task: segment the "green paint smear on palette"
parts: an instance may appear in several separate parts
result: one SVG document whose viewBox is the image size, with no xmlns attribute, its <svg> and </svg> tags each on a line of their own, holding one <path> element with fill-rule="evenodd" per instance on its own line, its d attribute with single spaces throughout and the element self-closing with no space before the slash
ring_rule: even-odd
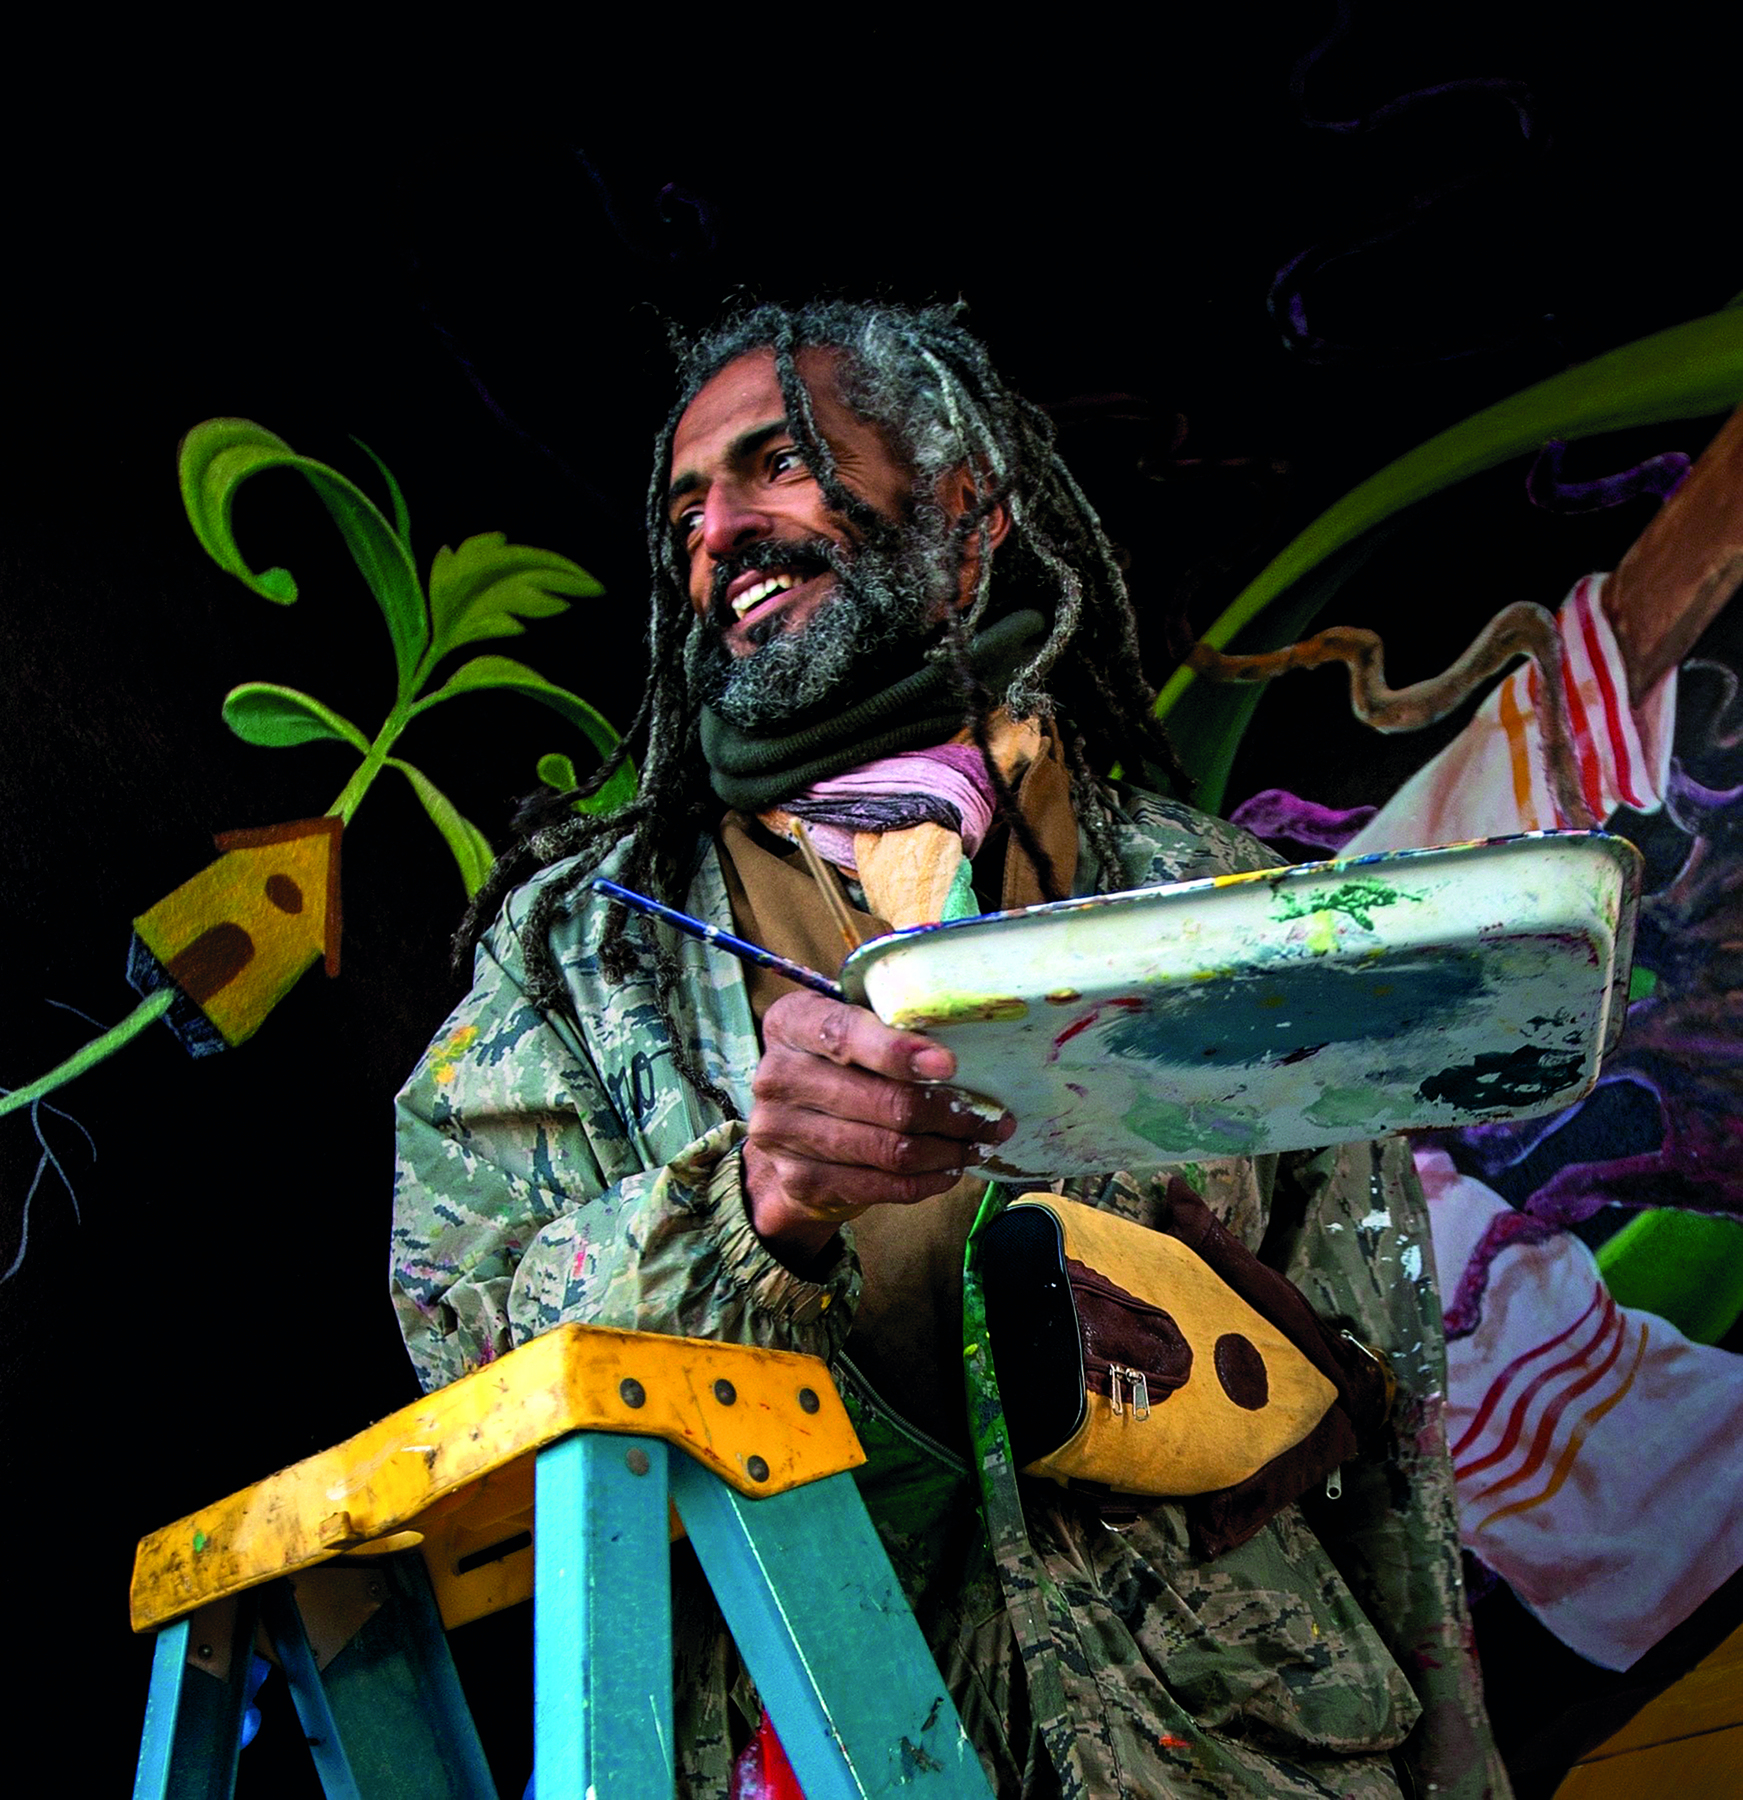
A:
<svg viewBox="0 0 1743 1800">
<path fill-rule="evenodd" d="M 1369 1126 L 1377 1130 L 1382 1128 L 1378 1115 L 1380 1097 L 1372 1087 L 1338 1088 L 1326 1089 L 1312 1106 L 1305 1109 L 1304 1116 L 1317 1125 L 1330 1129 Z"/>
<path fill-rule="evenodd" d="M 1328 895 L 1317 899 L 1292 895 L 1278 895 L 1282 909 L 1276 916 L 1281 920 L 1296 920 L 1321 912 L 1343 912 L 1365 929 L 1373 929 L 1370 915 L 1373 910 L 1405 902 L 1421 904 L 1422 895 L 1402 892 L 1374 880 L 1355 880 L 1343 884 Z"/>
<path fill-rule="evenodd" d="M 1234 1154 L 1251 1141 L 1255 1110 L 1243 1107 L 1222 1108 L 1212 1113 L 1145 1095 L 1139 1097 L 1125 1113 L 1121 1122 L 1128 1130 L 1165 1153 L 1181 1153 L 1195 1150 L 1216 1155 L 1219 1138 L 1227 1144 L 1229 1154 Z"/>
</svg>

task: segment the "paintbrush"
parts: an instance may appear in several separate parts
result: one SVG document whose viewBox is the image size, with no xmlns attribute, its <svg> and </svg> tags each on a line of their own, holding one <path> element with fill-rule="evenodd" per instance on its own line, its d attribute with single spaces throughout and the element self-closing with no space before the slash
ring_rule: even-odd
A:
<svg viewBox="0 0 1743 1800">
<path fill-rule="evenodd" d="M 668 924 L 694 938 L 719 947 L 743 961 L 769 969 L 801 985 L 835 1000 L 846 1000 L 840 983 L 806 966 L 604 878 L 596 877 L 590 886 L 607 897 Z"/>
<path fill-rule="evenodd" d="M 833 872 L 818 852 L 803 821 L 792 817 L 791 824 L 802 856 L 825 901 L 850 953 L 859 948 L 863 941 Z"/>
</svg>

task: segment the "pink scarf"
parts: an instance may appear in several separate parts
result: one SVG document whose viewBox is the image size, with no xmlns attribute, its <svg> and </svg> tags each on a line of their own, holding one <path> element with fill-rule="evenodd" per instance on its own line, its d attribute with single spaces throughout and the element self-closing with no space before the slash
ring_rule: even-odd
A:
<svg viewBox="0 0 1743 1800">
<path fill-rule="evenodd" d="M 964 856 L 972 857 L 982 844 L 996 809 L 996 798 L 980 752 L 974 745 L 947 744 L 879 759 L 812 786 L 777 808 L 805 821 L 819 854 L 850 873 L 857 873 L 853 842 L 856 832 L 886 832 L 931 822 L 961 834 Z"/>
</svg>

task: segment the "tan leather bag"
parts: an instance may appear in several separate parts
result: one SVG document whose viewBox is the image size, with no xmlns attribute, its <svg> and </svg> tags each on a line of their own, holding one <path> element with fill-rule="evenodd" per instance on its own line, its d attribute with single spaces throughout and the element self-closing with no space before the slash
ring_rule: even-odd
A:
<svg viewBox="0 0 1743 1800">
<path fill-rule="evenodd" d="M 981 1233 L 977 1251 L 989 1333 L 1014 1461 L 1022 1472 L 1109 1495 L 1190 1499 L 1195 1533 L 1212 1549 L 1243 1541 L 1281 1506 L 1329 1477 L 1356 1452 L 1358 1436 L 1383 1418 L 1389 1399 L 1389 1371 L 1373 1351 L 1318 1320 L 1293 1284 L 1261 1263 L 1220 1226 L 1191 1188 L 1177 1179 L 1169 1189 L 1171 1223 L 1163 1231 L 1048 1193 L 1028 1193 L 1011 1202 Z"/>
</svg>

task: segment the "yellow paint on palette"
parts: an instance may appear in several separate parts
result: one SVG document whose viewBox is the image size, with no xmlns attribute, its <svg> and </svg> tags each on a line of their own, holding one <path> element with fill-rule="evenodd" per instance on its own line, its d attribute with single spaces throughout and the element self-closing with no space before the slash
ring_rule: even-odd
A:
<svg viewBox="0 0 1743 1800">
<path fill-rule="evenodd" d="M 970 994 L 966 995 L 945 994 L 929 998 L 924 1006 L 897 1010 L 888 1021 L 895 1029 L 924 1031 L 938 1027 L 980 1021 L 1019 1021 L 1025 1018 L 1029 1009 L 1025 1000 L 1012 996 Z"/>
<path fill-rule="evenodd" d="M 220 835 L 214 842 L 224 854 L 133 922 L 139 937 L 182 992 L 196 1004 L 231 1047 L 248 1039 L 314 960 L 324 959 L 327 975 L 337 975 L 339 963 L 339 843 L 343 824 L 334 816 Z"/>
</svg>

